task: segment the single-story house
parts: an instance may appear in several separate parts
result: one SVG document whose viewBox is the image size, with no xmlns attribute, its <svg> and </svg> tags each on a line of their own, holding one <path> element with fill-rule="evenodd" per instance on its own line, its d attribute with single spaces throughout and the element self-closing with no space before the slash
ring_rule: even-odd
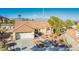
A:
<svg viewBox="0 0 79 59">
<path fill-rule="evenodd" d="M 35 34 L 40 32 L 44 34 L 51 34 L 51 30 L 52 32 L 50 25 L 49 26 L 48 22 L 44 21 L 28 21 L 16 20 L 14 26 L 12 27 L 14 28 L 7 31 L 7 32 L 12 34 L 13 37 L 12 38 L 13 40 L 17 39 L 21 39 L 30 38 L 34 39 L 34 36 Z"/>
</svg>

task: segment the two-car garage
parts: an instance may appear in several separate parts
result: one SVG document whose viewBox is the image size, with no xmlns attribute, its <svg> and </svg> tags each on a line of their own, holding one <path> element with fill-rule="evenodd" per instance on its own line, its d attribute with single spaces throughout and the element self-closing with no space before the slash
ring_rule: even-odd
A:
<svg viewBox="0 0 79 59">
<path fill-rule="evenodd" d="M 16 39 L 24 39 L 28 38 L 33 39 L 34 37 L 34 33 L 32 32 L 28 32 L 30 33 L 16 33 Z"/>
</svg>

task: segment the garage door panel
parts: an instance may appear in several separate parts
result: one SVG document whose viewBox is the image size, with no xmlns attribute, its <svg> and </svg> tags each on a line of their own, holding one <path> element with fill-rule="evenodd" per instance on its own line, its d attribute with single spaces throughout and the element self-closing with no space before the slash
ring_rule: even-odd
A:
<svg viewBox="0 0 79 59">
<path fill-rule="evenodd" d="M 34 38 L 34 33 L 18 33 L 16 36 L 16 37 L 21 39 L 28 38 Z"/>
</svg>

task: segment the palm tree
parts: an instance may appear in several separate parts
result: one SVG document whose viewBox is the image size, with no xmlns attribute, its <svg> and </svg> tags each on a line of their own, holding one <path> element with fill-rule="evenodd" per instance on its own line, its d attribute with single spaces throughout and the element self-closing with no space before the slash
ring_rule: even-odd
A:
<svg viewBox="0 0 79 59">
<path fill-rule="evenodd" d="M 20 15 L 19 13 L 18 18 L 21 19 L 21 14 Z"/>
</svg>

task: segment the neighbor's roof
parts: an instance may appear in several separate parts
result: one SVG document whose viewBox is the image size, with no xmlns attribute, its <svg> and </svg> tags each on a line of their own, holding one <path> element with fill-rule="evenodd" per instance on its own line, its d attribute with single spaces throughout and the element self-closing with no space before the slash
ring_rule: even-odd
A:
<svg viewBox="0 0 79 59">
<path fill-rule="evenodd" d="M 16 20 L 14 25 L 14 29 L 8 31 L 11 32 L 29 32 L 34 30 L 35 29 L 40 29 L 49 27 L 51 26 L 47 23 L 49 22 L 43 21 L 26 21 L 20 20 Z"/>
</svg>

